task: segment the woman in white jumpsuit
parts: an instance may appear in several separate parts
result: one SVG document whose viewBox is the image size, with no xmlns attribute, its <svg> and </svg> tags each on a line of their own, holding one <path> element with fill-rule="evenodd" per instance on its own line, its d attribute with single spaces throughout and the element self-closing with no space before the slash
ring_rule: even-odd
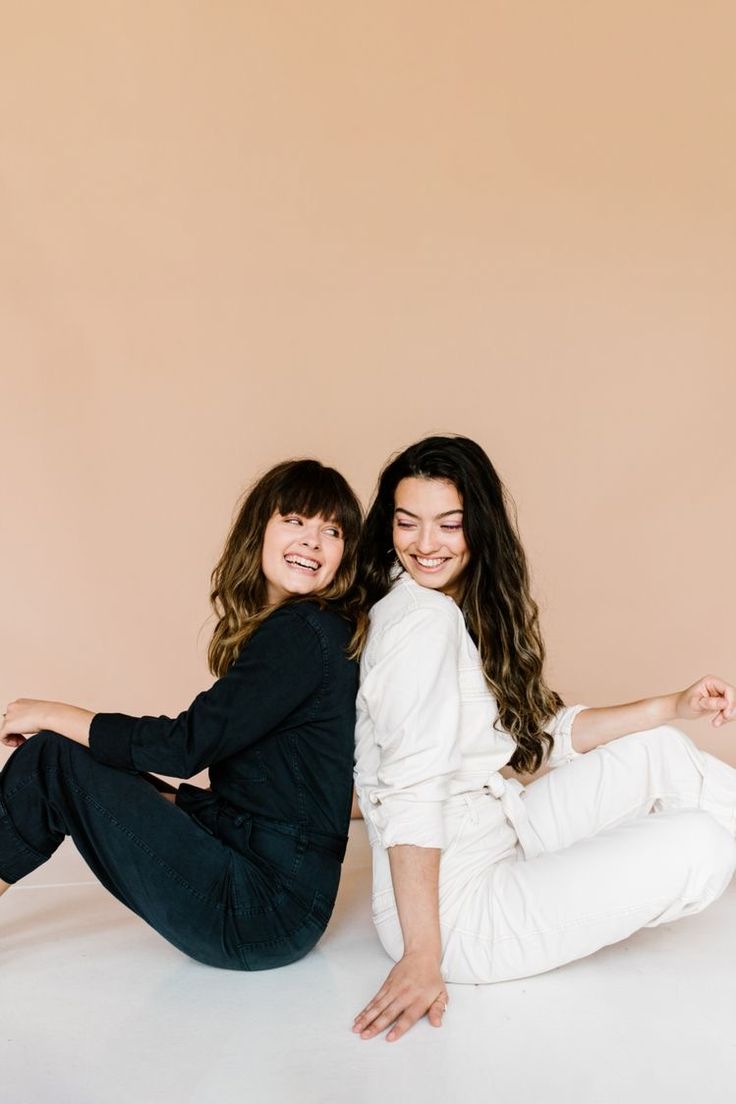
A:
<svg viewBox="0 0 736 1104">
<path fill-rule="evenodd" d="M 396 963 L 380 990 L 356 1018 L 353 1029 L 367 1039 L 388 1027 L 393 1042 L 424 1014 L 439 1027 L 447 1001 L 445 982 L 482 983 L 529 976 L 582 957 L 637 931 L 699 911 L 724 892 L 736 866 L 736 770 L 700 750 L 670 721 L 707 715 L 716 728 L 736 717 L 736 690 L 718 677 L 707 676 L 681 692 L 609 708 L 566 707 L 543 680 L 543 649 L 524 556 L 496 472 L 480 446 L 462 437 L 435 437 L 411 446 L 385 468 L 365 526 L 364 580 L 372 609 L 362 661 L 356 736 L 356 790 L 373 849 L 373 915 L 381 943 Z M 555 768 L 529 781 L 537 769 Z"/>
</svg>

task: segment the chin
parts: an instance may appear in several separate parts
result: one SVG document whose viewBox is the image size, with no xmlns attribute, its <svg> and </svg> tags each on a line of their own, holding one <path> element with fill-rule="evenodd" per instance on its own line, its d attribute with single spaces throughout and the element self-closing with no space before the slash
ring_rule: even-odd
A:
<svg viewBox="0 0 736 1104">
<path fill-rule="evenodd" d="M 428 589 L 441 589 L 450 583 L 439 577 L 433 577 L 427 578 L 418 576 L 410 573 L 413 580 L 419 585 Z"/>
</svg>

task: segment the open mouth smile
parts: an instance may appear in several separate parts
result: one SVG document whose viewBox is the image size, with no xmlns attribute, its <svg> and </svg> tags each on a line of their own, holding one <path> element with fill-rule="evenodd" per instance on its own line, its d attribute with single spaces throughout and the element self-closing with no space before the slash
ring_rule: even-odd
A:
<svg viewBox="0 0 736 1104">
<path fill-rule="evenodd" d="M 416 563 L 422 570 L 429 571 L 436 571 L 441 569 L 448 561 L 450 557 L 421 557 L 415 554 L 412 557 Z"/>
<path fill-rule="evenodd" d="M 320 568 L 321 564 L 317 561 L 310 558 L 294 554 L 287 554 L 284 558 L 286 562 L 289 566 L 315 573 Z"/>
</svg>

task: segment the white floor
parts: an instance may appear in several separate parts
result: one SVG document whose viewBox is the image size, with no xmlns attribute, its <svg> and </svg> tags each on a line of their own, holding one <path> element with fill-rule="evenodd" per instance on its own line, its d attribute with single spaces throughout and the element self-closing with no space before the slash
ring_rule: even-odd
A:
<svg viewBox="0 0 736 1104">
<path fill-rule="evenodd" d="M 736 1096 L 736 885 L 706 913 L 639 934 L 625 943 L 538 978 L 488 987 L 452 986 L 445 1025 L 439 1032 L 423 1022 L 397 1044 L 360 1040 L 349 1031 L 352 1018 L 382 980 L 389 964 L 373 932 L 369 914 L 369 851 L 362 822 L 353 824 L 337 910 L 321 945 L 302 962 L 281 970 L 251 975 L 210 969 L 187 960 L 100 888 L 68 842 L 47 865 L 6 894 L 0 905 L 0 1101 L 5 1104 L 155 1104 L 159 1102 L 210 1104 L 302 1104 L 484 1101 L 607 1104 L 732 1102 Z"/>
</svg>

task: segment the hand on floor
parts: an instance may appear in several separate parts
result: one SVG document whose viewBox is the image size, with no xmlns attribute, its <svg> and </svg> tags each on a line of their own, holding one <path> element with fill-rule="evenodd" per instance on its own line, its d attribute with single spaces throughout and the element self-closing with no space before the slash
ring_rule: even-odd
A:
<svg viewBox="0 0 736 1104">
<path fill-rule="evenodd" d="M 387 1027 L 391 1028 L 386 1037 L 386 1041 L 391 1042 L 399 1038 L 426 1013 L 432 1026 L 440 1027 L 448 1001 L 447 991 L 435 956 L 418 953 L 410 953 L 404 955 L 390 972 L 384 984 L 373 999 L 355 1019 L 352 1030 L 366 1040 L 371 1038 Z"/>
</svg>

